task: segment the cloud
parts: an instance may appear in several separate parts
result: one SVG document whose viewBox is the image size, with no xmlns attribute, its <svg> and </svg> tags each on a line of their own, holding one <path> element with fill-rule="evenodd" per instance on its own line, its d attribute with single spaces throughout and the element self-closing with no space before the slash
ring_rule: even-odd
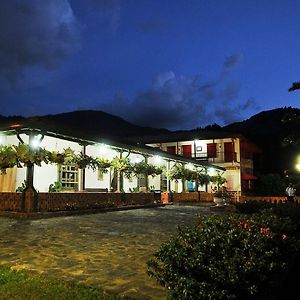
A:
<svg viewBox="0 0 300 300">
<path fill-rule="evenodd" d="M 75 18 L 71 6 L 67 0 L 46 0 L 48 1 L 32 0 L 23 1 L 15 0 L 2 1 L 0 13 L 0 74 L 12 82 L 16 80 L 23 72 L 27 67 L 38 66 L 48 70 L 56 68 L 62 63 L 67 56 L 79 47 L 80 39 L 80 27 Z"/>
<path fill-rule="evenodd" d="M 232 68 L 240 65 L 243 60 L 243 54 L 239 53 L 241 54 L 234 54 L 226 57 L 225 61 L 224 62 L 224 67 L 227 68 Z"/>
<path fill-rule="evenodd" d="M 131 100 L 120 94 L 117 95 L 108 103 L 97 106 L 97 108 L 122 117 L 136 124 L 141 125 L 155 127 L 162 127 L 172 129 L 190 129 L 215 123 L 225 125 L 242 119 L 243 114 L 257 108 L 255 99 L 251 98 L 244 101 L 239 99 L 240 83 L 234 80 L 229 80 L 228 77 L 224 77 L 219 74 L 214 81 L 209 81 L 205 80 L 198 74 L 188 77 L 180 76 L 176 76 L 174 72 L 170 71 L 159 74 L 153 81 L 152 86 L 137 93 Z"/>
<path fill-rule="evenodd" d="M 92 6 L 103 19 L 105 19 L 108 25 L 109 30 L 113 33 L 117 32 L 118 29 L 120 24 L 121 14 L 121 4 L 120 0 L 88 0 L 89 2 Z"/>
</svg>

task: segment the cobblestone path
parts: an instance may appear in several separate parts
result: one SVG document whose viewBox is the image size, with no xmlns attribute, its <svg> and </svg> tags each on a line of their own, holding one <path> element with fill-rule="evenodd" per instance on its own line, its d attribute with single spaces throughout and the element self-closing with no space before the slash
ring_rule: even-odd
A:
<svg viewBox="0 0 300 300">
<path fill-rule="evenodd" d="M 209 213 L 209 208 L 196 206 L 168 206 L 159 208 L 130 210 L 77 216 L 60 217 L 37 220 L 18 220 L 6 218 L 0 218 L 0 263 L 9 265 L 16 269 L 27 269 L 53 277 L 79 281 L 90 285 L 101 286 L 105 290 L 139 299 L 161 300 L 166 298 L 164 289 L 146 274 L 146 262 L 149 258 L 158 248 L 161 243 L 169 239 L 176 231 L 177 225 L 184 226 L 195 222 L 197 214 L 204 214 Z"/>
</svg>

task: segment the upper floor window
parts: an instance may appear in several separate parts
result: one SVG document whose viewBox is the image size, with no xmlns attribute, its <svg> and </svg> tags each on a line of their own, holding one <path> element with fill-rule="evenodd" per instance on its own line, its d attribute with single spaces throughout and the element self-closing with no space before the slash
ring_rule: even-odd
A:
<svg viewBox="0 0 300 300">
<path fill-rule="evenodd" d="M 186 157 L 191 157 L 192 155 L 192 145 L 182 145 L 182 155 Z"/>
</svg>

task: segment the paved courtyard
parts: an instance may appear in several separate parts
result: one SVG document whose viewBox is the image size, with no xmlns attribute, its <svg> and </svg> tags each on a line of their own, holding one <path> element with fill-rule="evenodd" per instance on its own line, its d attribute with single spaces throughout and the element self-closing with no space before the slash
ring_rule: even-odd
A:
<svg viewBox="0 0 300 300">
<path fill-rule="evenodd" d="M 165 290 L 146 274 L 146 262 L 149 258 L 158 248 L 161 243 L 169 239 L 176 231 L 177 225 L 184 226 L 194 223 L 198 214 L 206 214 L 210 213 L 209 207 L 190 206 L 168 206 L 157 208 L 111 212 L 88 215 L 61 217 L 37 220 L 18 220 L 6 218 L 0 218 L 0 264 L 8 264 L 14 268 L 19 269 L 24 268 L 53 277 L 79 281 L 92 285 L 101 286 L 106 290 L 122 295 L 126 295 L 139 299 L 165 299 Z"/>
</svg>

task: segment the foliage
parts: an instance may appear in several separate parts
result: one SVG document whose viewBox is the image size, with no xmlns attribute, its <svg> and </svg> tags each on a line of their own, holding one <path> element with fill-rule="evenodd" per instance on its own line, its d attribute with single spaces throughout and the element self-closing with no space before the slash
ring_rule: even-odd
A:
<svg viewBox="0 0 300 300">
<path fill-rule="evenodd" d="M 116 157 L 112 159 L 111 164 L 114 169 L 121 172 L 125 172 L 125 171 L 130 169 L 130 165 L 129 160 L 126 156 L 126 158 L 122 158 Z"/>
<path fill-rule="evenodd" d="M 235 204 L 237 211 L 243 214 L 251 214 L 260 213 L 264 211 L 264 210 L 268 210 L 274 214 L 281 218 L 290 218 L 292 223 L 294 227 L 294 232 L 293 234 L 300 238 L 300 205 L 293 203 L 274 203 L 263 201 L 252 201 L 248 202 Z"/>
<path fill-rule="evenodd" d="M 16 151 L 17 160 L 21 163 L 25 164 L 26 166 L 28 165 L 37 164 L 35 165 L 41 166 L 42 161 L 43 162 L 48 163 L 48 151 L 47 151 L 43 148 L 39 148 L 33 151 L 28 144 L 20 144 L 16 146 L 14 146 L 14 147 Z"/>
<path fill-rule="evenodd" d="M 55 182 L 49 185 L 48 193 L 49 192 L 60 192 L 62 188 L 62 183 L 59 181 L 55 181 Z"/>
<path fill-rule="evenodd" d="M 81 152 L 78 154 L 73 154 L 73 158 L 71 161 L 71 163 L 75 164 L 78 168 L 82 169 L 87 168 L 92 168 L 93 170 L 97 170 L 98 168 L 98 160 L 88 155 Z"/>
<path fill-rule="evenodd" d="M 10 145 L 0 146 L 0 165 L 1 173 L 4 174 L 6 173 L 6 169 L 9 168 L 11 168 L 16 166 L 19 164 L 16 153 L 16 149 L 12 146 Z"/>
<path fill-rule="evenodd" d="M 182 164 L 176 163 L 172 168 L 167 175 L 170 179 L 174 180 L 183 179 L 181 180 L 195 181 L 201 184 L 201 185 L 209 183 L 211 181 L 211 177 L 206 173 L 203 173 L 202 170 L 191 170 L 187 168 Z"/>
<path fill-rule="evenodd" d="M 56 151 L 50 151 L 49 150 L 48 155 L 49 162 L 57 164 L 64 164 L 66 157 L 65 153 L 60 153 Z"/>
<path fill-rule="evenodd" d="M 223 178 L 219 172 L 218 172 L 216 176 L 211 176 L 211 181 L 217 185 L 217 189 L 218 191 L 225 182 L 226 184 L 226 179 L 224 177 Z"/>
<path fill-rule="evenodd" d="M 26 180 L 24 180 L 19 187 L 16 188 L 16 192 L 22 192 L 26 189 L 27 185 L 27 184 Z"/>
<path fill-rule="evenodd" d="M 276 204 L 270 203 L 272 202 L 260 201 L 247 201 L 249 202 L 241 203 L 236 203 L 235 206 L 240 213 L 245 214 L 251 214 L 260 212 L 265 209 L 274 208 Z"/>
<path fill-rule="evenodd" d="M 113 295 L 109 295 L 99 288 L 71 282 L 49 278 L 45 278 L 37 275 L 31 275 L 27 272 L 23 270 L 15 271 L 6 266 L 0 266 L 0 289 L 1 299 L 23 299 L 58 300 L 62 299 L 69 300 L 86 300 L 91 299 L 106 300 L 129 299 L 127 298 L 121 298 Z"/>
<path fill-rule="evenodd" d="M 293 259 L 299 249 L 299 245 L 292 236 L 287 235 L 287 229 L 289 225 L 289 220 L 279 218 L 275 215 L 267 213 L 248 216 L 236 214 L 221 216 L 216 215 L 207 217 L 199 216 L 199 223 L 193 228 L 178 231 L 178 235 L 162 245 L 154 257 L 148 261 L 148 274 L 153 277 L 163 286 L 167 288 L 169 299 L 256 299 L 268 295 L 269 299 L 275 294 L 281 282 L 287 274 Z"/>
<path fill-rule="evenodd" d="M 285 189 L 286 185 L 283 178 L 278 174 L 265 174 L 267 175 L 263 175 L 259 176 L 254 185 L 254 191 L 255 195 L 262 196 L 284 196 L 285 194 Z"/>
<path fill-rule="evenodd" d="M 146 176 L 153 176 L 162 174 L 163 170 L 163 168 L 161 167 L 156 167 L 155 165 L 146 163 L 147 162 L 141 161 L 143 162 L 136 163 L 132 165 L 132 169 L 134 174 L 138 175 L 142 174 Z"/>
<path fill-rule="evenodd" d="M 129 192 L 132 193 L 139 193 L 139 187 L 135 187 L 133 188 L 129 188 Z"/>
<path fill-rule="evenodd" d="M 293 82 L 292 85 L 288 90 L 289 92 L 294 91 L 300 89 L 300 81 L 296 82 Z"/>
<path fill-rule="evenodd" d="M 229 193 L 226 188 L 227 187 L 222 186 L 214 192 L 214 196 L 220 198 L 227 198 L 227 199 L 231 197 Z"/>
<path fill-rule="evenodd" d="M 108 159 L 102 158 L 98 157 L 100 158 L 96 158 L 97 164 L 98 164 L 98 168 L 101 172 L 102 173 L 107 173 L 109 168 L 111 167 L 111 163 Z"/>
</svg>

